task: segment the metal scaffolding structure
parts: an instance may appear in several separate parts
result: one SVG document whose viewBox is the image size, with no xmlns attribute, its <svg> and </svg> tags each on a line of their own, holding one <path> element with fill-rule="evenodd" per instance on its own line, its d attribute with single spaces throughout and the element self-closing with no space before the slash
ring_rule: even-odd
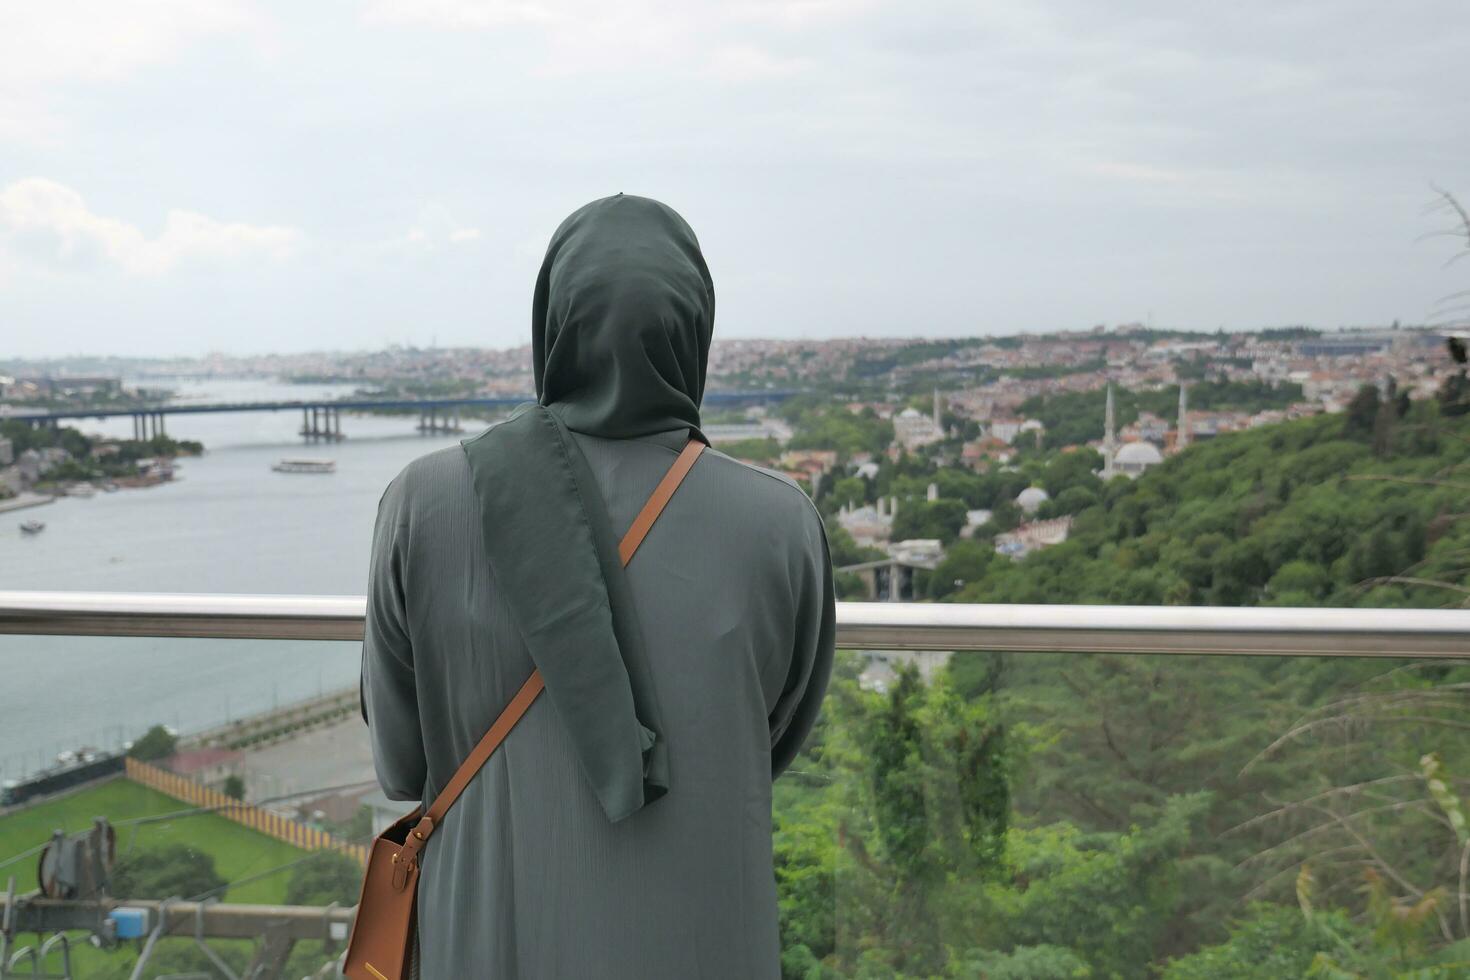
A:
<svg viewBox="0 0 1470 980">
<path fill-rule="evenodd" d="M 20 977 L 70 980 L 70 935 L 86 930 L 101 947 L 112 947 L 121 941 L 115 915 L 120 909 L 137 915 L 143 924 L 143 946 L 132 977 L 142 980 L 149 958 L 162 938 L 190 938 L 228 980 L 266 980 L 279 976 L 297 941 L 318 940 L 324 943 L 323 977 L 341 977 L 335 961 L 350 932 L 355 909 L 332 905 L 324 907 L 272 905 L 223 904 L 216 901 L 152 900 L 67 900 L 15 894 L 13 878 L 9 892 L 0 896 L 0 978 Z M 210 939 L 259 941 L 254 957 L 243 973 L 235 973 L 208 944 Z M 51 934 L 43 942 L 19 945 L 15 936 Z M 63 972 L 45 972 L 60 960 Z"/>
</svg>

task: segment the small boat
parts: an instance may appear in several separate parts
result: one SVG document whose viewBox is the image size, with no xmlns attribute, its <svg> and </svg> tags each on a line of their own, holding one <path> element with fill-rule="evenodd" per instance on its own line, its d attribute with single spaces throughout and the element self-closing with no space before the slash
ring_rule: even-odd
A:
<svg viewBox="0 0 1470 980">
<path fill-rule="evenodd" d="M 271 467 L 275 472 L 288 473 L 329 474 L 335 472 L 335 461 L 330 459 L 308 458 L 283 458 Z"/>
<path fill-rule="evenodd" d="M 27 520 L 19 524 L 20 529 L 23 534 L 32 535 L 40 533 L 46 526 L 43 522 L 36 520 Z"/>
</svg>

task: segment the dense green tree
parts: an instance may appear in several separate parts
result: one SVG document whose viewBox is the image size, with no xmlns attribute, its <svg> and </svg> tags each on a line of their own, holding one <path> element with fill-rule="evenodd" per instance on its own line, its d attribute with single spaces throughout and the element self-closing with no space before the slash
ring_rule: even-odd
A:
<svg viewBox="0 0 1470 980">
<path fill-rule="evenodd" d="M 359 895 L 363 874 L 363 867 L 356 859 L 338 852 L 326 850 L 316 852 L 292 869 L 285 896 L 286 904 L 323 906 L 334 903 L 344 906 L 355 904 Z"/>
<path fill-rule="evenodd" d="M 1019 945 L 1047 943 L 1067 947 L 1090 964 L 1098 977 L 1146 977 L 1170 926 L 1185 866 L 1181 859 L 1196 836 L 1195 823 L 1210 804 L 1206 793 L 1168 799 L 1154 820 L 1117 834 L 1085 834 L 1064 823 L 1012 834 L 1008 842 L 1014 879 L 1028 883 L 1022 891 L 1011 884 L 992 884 L 989 890 L 1005 917 L 1004 942 Z"/>
<path fill-rule="evenodd" d="M 58 447 L 65 449 L 74 456 L 83 457 L 90 453 L 92 442 L 75 428 L 64 426 L 53 429 L 47 426 L 34 426 L 22 421 L 11 419 L 0 419 L 0 436 L 9 439 L 16 455 L 28 450 Z"/>
<path fill-rule="evenodd" d="M 162 725 L 154 725 L 131 745 L 127 753 L 130 757 L 143 761 L 156 761 L 170 757 L 176 752 L 177 738 Z"/>
<path fill-rule="evenodd" d="M 1231 926 L 1229 940 L 1169 962 L 1163 973 L 1163 980 L 1278 980 L 1307 977 L 1315 959 L 1320 955 L 1340 952 L 1339 936 L 1353 930 L 1345 915 L 1338 914 L 1329 922 L 1312 922 L 1296 907 L 1256 903 L 1248 909 L 1244 918 Z"/>
<path fill-rule="evenodd" d="M 1053 945 L 1018 946 L 1008 951 L 988 950 L 974 950 L 963 956 L 952 975 L 963 980 L 1084 980 L 1097 975 L 1084 959 L 1066 947 Z"/>
<path fill-rule="evenodd" d="M 1467 361 L 1470 361 L 1470 353 L 1463 339 L 1458 337 L 1449 337 L 1447 341 L 1447 348 L 1451 361 L 1456 365 L 1456 369 L 1445 381 L 1437 394 L 1441 413 L 1446 416 L 1460 416 L 1470 412 L 1470 379 L 1467 379 Z"/>
<path fill-rule="evenodd" d="M 837 479 L 834 483 L 829 497 L 837 506 L 846 505 L 861 506 L 868 501 L 868 483 L 858 476 L 850 476 Z"/>
<path fill-rule="evenodd" d="M 834 523 L 829 523 L 826 529 L 830 554 L 833 565 L 838 567 L 860 563 L 884 557 L 883 550 L 875 548 L 859 546 L 845 529 Z"/>
<path fill-rule="evenodd" d="M 1345 435 L 1356 438 L 1365 438 L 1371 436 L 1378 416 L 1380 394 L 1376 385 L 1362 385 L 1346 408 L 1343 429 Z"/>
<path fill-rule="evenodd" d="M 828 405 L 805 407 L 798 404 L 788 416 L 794 423 L 794 434 L 787 447 L 791 449 L 836 449 L 844 458 L 863 452 L 878 454 L 894 439 L 891 422 L 878 418 L 869 408 L 858 414 L 848 412 L 843 405 Z"/>
<path fill-rule="evenodd" d="M 1099 494 L 1088 486 L 1074 485 L 1063 490 L 1050 500 L 1044 502 L 1038 511 L 1038 517 L 1049 518 L 1074 515 L 1099 503 Z"/>
<path fill-rule="evenodd" d="M 1295 560 L 1280 566 L 1265 586 L 1269 604 L 1287 606 L 1313 606 L 1318 604 L 1329 587 L 1330 575 L 1327 569 L 1311 561 Z"/>
<path fill-rule="evenodd" d="M 1365 922 L 1336 909 L 1321 910 L 1256 903 L 1248 908 L 1244 917 L 1232 926 L 1228 940 L 1171 961 L 1162 972 L 1162 980 L 1275 980 L 1291 977 L 1325 980 L 1459 980 L 1470 974 L 1470 943 L 1460 943 L 1434 950 L 1419 940 L 1433 928 L 1429 906 L 1378 909 Z"/>
<path fill-rule="evenodd" d="M 149 440 L 118 442 L 116 452 L 101 461 L 90 456 L 95 441 L 73 427 L 32 426 L 16 419 L 0 419 L 0 437 L 11 440 L 13 452 L 17 455 L 27 450 L 61 447 L 74 458 L 48 475 L 57 479 L 90 479 L 107 476 L 121 476 L 135 474 L 137 461 L 146 457 L 161 456 L 197 455 L 203 451 L 201 443 L 185 440 L 176 440 L 162 433 Z"/>
<path fill-rule="evenodd" d="M 762 465 L 771 466 L 775 464 L 782 452 L 780 444 L 773 438 L 738 440 L 719 444 L 717 448 L 725 454 L 733 458 L 752 462 Z"/>
<path fill-rule="evenodd" d="M 1012 530 L 1022 523 L 1025 515 L 1019 505 L 1010 500 L 1004 500 L 996 503 L 992 509 L 992 513 L 988 522 L 974 533 L 976 538 L 992 537 L 996 534 Z"/>
<path fill-rule="evenodd" d="M 912 667 L 904 667 L 887 695 L 859 691 L 850 679 L 834 683 L 830 706 L 833 728 L 827 749 L 840 778 L 842 806 L 831 813 L 838 848 L 835 872 L 839 905 L 833 956 L 842 976 L 863 976 L 880 969 L 888 974 L 930 976 L 951 962 L 948 938 L 975 936 L 972 916 L 981 886 L 1003 869 L 1010 810 L 1009 789 L 1011 758 L 1008 738 L 983 701 L 962 699 L 943 677 L 927 688 Z M 866 966 L 859 962 L 864 948 L 872 954 Z"/>
<path fill-rule="evenodd" d="M 901 502 L 892 527 L 892 538 L 896 541 L 912 539 L 937 539 L 947 544 L 956 540 L 966 521 L 966 509 L 962 501 L 941 498 L 933 501 L 919 501 Z"/>
<path fill-rule="evenodd" d="M 833 566 L 837 569 L 883 558 L 885 554 L 881 549 L 858 546 L 849 533 L 834 521 L 829 521 L 826 527 L 831 558 Z M 838 598 L 861 598 L 867 595 L 866 585 L 856 573 L 837 571 L 834 576 L 834 587 Z"/>
<path fill-rule="evenodd" d="M 1085 448 L 1059 454 L 1046 465 L 1040 476 L 1040 484 L 1054 499 L 1073 489 L 1085 490 L 1095 497 L 1100 492 L 1102 484 L 1096 473 L 1102 469 L 1103 461 L 1100 454 L 1093 450 Z"/>
<path fill-rule="evenodd" d="M 941 599 L 966 586 L 969 582 L 981 580 L 994 563 L 1009 560 L 997 556 L 992 545 L 988 541 L 958 540 L 948 549 L 944 558 L 929 577 L 928 596 L 933 599 Z"/>
<path fill-rule="evenodd" d="M 110 893 L 123 899 L 162 899 L 175 896 L 190 899 L 212 896 L 223 896 L 227 881 L 216 872 L 213 855 L 184 844 L 168 844 L 138 849 L 119 857 L 112 871 Z"/>
</svg>

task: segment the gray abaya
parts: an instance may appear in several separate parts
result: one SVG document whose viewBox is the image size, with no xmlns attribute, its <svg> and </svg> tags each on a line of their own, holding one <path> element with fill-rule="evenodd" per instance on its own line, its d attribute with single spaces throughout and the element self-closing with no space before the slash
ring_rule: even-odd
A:
<svg viewBox="0 0 1470 980">
<path fill-rule="evenodd" d="M 668 793 L 615 823 L 599 808 L 550 698 L 540 697 L 453 808 L 426 848 L 419 898 L 422 976 L 434 980 L 483 977 L 498 980 L 774 980 L 779 977 L 776 891 L 772 869 L 771 786 L 808 734 L 827 684 L 833 648 L 833 590 L 822 523 L 807 495 L 784 478 L 706 450 L 633 558 L 627 576 L 662 714 L 670 781 Z M 382 499 L 374 540 L 363 670 L 365 701 L 379 778 L 390 797 L 427 803 L 435 796 L 533 667 L 484 549 L 480 509 L 465 454 L 457 446 L 422 457 L 395 479 Z M 618 534 L 625 530 L 684 442 L 685 432 L 666 432 L 628 440 L 576 435 Z"/>
</svg>

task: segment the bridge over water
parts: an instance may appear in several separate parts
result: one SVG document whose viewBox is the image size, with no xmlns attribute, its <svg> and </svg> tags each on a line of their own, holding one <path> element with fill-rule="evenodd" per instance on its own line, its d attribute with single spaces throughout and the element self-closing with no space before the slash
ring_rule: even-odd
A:
<svg viewBox="0 0 1470 980">
<path fill-rule="evenodd" d="M 500 413 L 533 399 L 531 395 L 493 397 L 457 397 L 422 399 L 388 398 L 316 399 L 220 403 L 181 403 L 156 406 L 119 408 L 83 407 L 57 410 L 0 412 L 0 417 L 21 420 L 35 426 L 57 426 L 63 421 L 132 417 L 134 439 L 145 440 L 165 432 L 165 418 L 170 415 L 185 415 L 260 412 L 302 411 L 301 436 L 310 439 L 342 439 L 341 413 L 389 412 L 410 415 L 417 413 L 417 429 L 427 432 L 459 430 L 461 412 L 489 409 Z M 791 390 L 755 390 L 747 391 L 706 392 L 703 402 L 706 407 L 726 407 L 783 401 L 797 393 Z"/>
</svg>

